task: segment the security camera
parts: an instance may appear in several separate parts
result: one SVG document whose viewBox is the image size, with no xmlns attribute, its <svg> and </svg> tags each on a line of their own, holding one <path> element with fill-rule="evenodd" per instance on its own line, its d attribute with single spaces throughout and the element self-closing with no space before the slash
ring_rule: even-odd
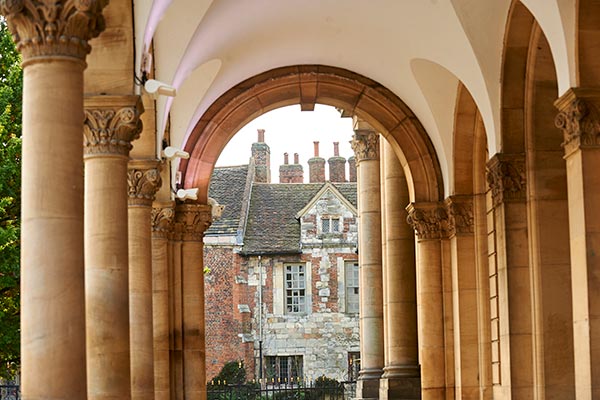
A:
<svg viewBox="0 0 600 400">
<path fill-rule="evenodd" d="M 176 90 L 174 87 L 162 82 L 153 79 L 149 79 L 144 85 L 144 90 L 154 99 L 158 98 L 159 95 L 162 95 L 170 97 L 176 97 Z"/>
<path fill-rule="evenodd" d="M 189 189 L 181 189 L 177 190 L 176 195 L 177 198 L 183 201 L 190 199 L 191 200 L 197 200 L 197 194 L 199 189 L 197 188 L 193 188 Z"/>
<path fill-rule="evenodd" d="M 175 158 L 179 158 L 188 159 L 190 154 L 175 147 L 169 146 L 162 151 L 162 155 L 169 160 L 171 160 Z"/>
</svg>

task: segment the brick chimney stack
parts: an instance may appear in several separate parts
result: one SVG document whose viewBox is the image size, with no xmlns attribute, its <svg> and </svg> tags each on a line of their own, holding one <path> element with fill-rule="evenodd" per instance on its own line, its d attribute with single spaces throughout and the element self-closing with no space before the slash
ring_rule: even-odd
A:
<svg viewBox="0 0 600 400">
<path fill-rule="evenodd" d="M 294 153 L 294 164 L 288 164 L 289 159 L 288 157 L 288 153 L 284 153 L 284 164 L 279 167 L 279 183 L 303 183 L 303 167 L 299 163 L 299 158 L 298 153 Z"/>
<path fill-rule="evenodd" d="M 308 160 L 309 168 L 309 179 L 310 183 L 321 183 L 325 182 L 325 159 L 320 157 L 319 156 L 319 142 L 314 140 L 314 157 Z"/>
<path fill-rule="evenodd" d="M 345 173 L 345 169 L 346 159 L 339 156 L 339 142 L 334 142 L 334 156 L 328 159 L 329 169 L 329 181 L 334 182 L 340 183 L 341 182 L 346 182 Z"/>
<path fill-rule="evenodd" d="M 354 156 L 352 156 L 348 158 L 349 170 L 349 182 L 355 182 L 357 181 L 356 172 L 356 161 Z"/>
<path fill-rule="evenodd" d="M 264 141 L 265 129 L 258 129 L 258 138 L 257 142 L 252 144 L 251 152 L 255 165 L 255 176 L 254 181 L 261 183 L 270 183 L 271 179 L 270 172 L 270 148 Z"/>
</svg>

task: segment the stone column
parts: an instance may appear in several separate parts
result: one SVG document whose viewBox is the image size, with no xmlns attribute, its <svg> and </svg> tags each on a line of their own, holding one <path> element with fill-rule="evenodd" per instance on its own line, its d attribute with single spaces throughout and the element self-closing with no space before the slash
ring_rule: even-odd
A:
<svg viewBox="0 0 600 400">
<path fill-rule="evenodd" d="M 151 235 L 152 229 L 151 224 L 152 202 L 162 182 L 159 167 L 159 160 L 136 160 L 129 162 L 127 179 L 128 183 L 128 239 L 129 261 L 129 300 L 130 322 L 131 360 L 131 387 L 132 399 L 154 399 L 154 350 L 153 341 L 152 248 Z"/>
<path fill-rule="evenodd" d="M 212 222 L 211 209 L 210 205 L 189 202 L 176 205 L 175 215 L 175 234 L 181 242 L 181 250 L 180 265 L 174 265 L 175 270 L 180 267 L 181 275 L 181 311 L 183 399 L 188 400 L 206 400 L 205 353 L 204 283 L 203 264 L 203 234 Z"/>
<path fill-rule="evenodd" d="M 493 211 L 488 215 L 489 245 L 488 251 L 490 255 L 489 262 L 492 353 L 492 381 L 498 387 L 495 391 L 505 396 L 515 398 L 533 398 L 533 331 L 530 258 L 528 248 L 528 221 L 526 197 L 526 180 L 524 155 L 498 153 L 488 163 L 488 182 L 491 190 Z"/>
<path fill-rule="evenodd" d="M 449 220 L 449 230 L 451 261 L 453 319 L 454 347 L 455 394 L 456 398 L 465 399 L 480 399 L 479 379 L 478 334 L 476 254 L 474 232 L 473 201 L 472 196 L 461 196 L 457 195 L 448 197 L 446 204 Z"/>
<path fill-rule="evenodd" d="M 85 173 L 85 225 L 84 229 L 87 349 L 88 399 L 127 399 L 131 398 L 130 366 L 128 250 L 127 171 L 128 155 L 132 146 L 130 142 L 138 137 L 142 127 L 139 117 L 143 110 L 140 96 L 100 96 L 85 97 L 84 147 Z"/>
<path fill-rule="evenodd" d="M 414 233 L 411 226 L 406 223 L 407 215 L 405 208 L 409 203 L 408 185 L 401 165 L 389 143 L 383 139 L 382 171 L 385 189 L 382 193 L 383 214 L 385 218 L 383 241 L 385 251 L 383 256 L 384 284 L 384 302 L 386 337 L 385 367 L 381 382 L 380 399 L 420 399 L 420 378 L 418 354 L 417 329 L 416 277 Z"/>
<path fill-rule="evenodd" d="M 172 204 L 158 206 L 152 209 L 152 282 L 153 298 L 152 302 L 154 349 L 154 387 L 156 400 L 170 400 L 171 394 L 170 378 L 171 374 L 170 365 L 170 321 L 169 292 L 170 278 L 169 267 L 170 263 L 168 239 L 173 230 L 174 208 Z"/>
<path fill-rule="evenodd" d="M 359 217 L 360 221 L 359 238 L 360 334 L 361 364 L 357 387 L 357 397 L 362 399 L 373 398 L 378 398 L 381 377 L 384 364 L 383 300 L 382 263 L 381 236 L 379 136 L 370 126 L 360 120 L 356 120 L 354 129 L 355 133 L 351 143 L 357 159 Z"/>
<path fill-rule="evenodd" d="M 86 56 L 90 51 L 89 40 L 105 29 L 102 14 L 106 1 L 76 2 L 67 0 L 50 2 L 18 1 L 0 1 L 0 13 L 5 17 L 18 49 L 23 57 L 23 106 L 21 250 L 21 387 L 23 399 L 84 399 L 86 395 L 84 277 L 83 232 L 83 157 L 81 143 L 83 112 L 83 74 Z"/>
<path fill-rule="evenodd" d="M 448 215 L 443 204 L 435 202 L 428 203 L 412 203 L 407 207 L 408 215 L 407 221 L 413 228 L 417 237 L 417 278 L 418 332 L 419 358 L 421 366 L 421 395 L 423 400 L 441 400 L 446 398 L 446 384 L 443 298 L 442 277 L 442 241 L 448 234 Z"/>
<path fill-rule="evenodd" d="M 600 180 L 598 171 L 600 171 L 600 89 L 571 88 L 555 104 L 560 111 L 556 119 L 556 126 L 563 130 L 567 178 L 571 266 L 575 371 L 576 399 L 600 399 L 600 320 L 600 280 L 597 275 L 600 270 L 600 260 L 598 256 L 600 245 Z"/>
</svg>

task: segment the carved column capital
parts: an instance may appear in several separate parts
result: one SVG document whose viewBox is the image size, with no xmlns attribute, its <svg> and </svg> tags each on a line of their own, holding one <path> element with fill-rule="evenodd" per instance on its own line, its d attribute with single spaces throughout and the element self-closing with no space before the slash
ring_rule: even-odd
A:
<svg viewBox="0 0 600 400">
<path fill-rule="evenodd" d="M 161 167 L 160 161 L 156 160 L 133 160 L 128 163 L 128 173 L 127 177 L 128 183 L 128 202 L 129 206 L 143 206 L 150 207 L 155 197 L 156 192 L 160 189 L 162 182 L 160 173 Z"/>
<path fill-rule="evenodd" d="M 369 124 L 357 117 L 354 117 L 354 130 L 355 134 L 350 142 L 352 148 L 355 154 L 356 164 L 363 160 L 379 160 L 380 156 L 379 141 L 379 135 Z"/>
<path fill-rule="evenodd" d="M 458 196 L 451 196 L 445 200 L 448 217 L 448 233 L 450 237 L 465 234 L 474 234 L 473 201 L 472 196 Z"/>
<path fill-rule="evenodd" d="M 108 0 L 0 0 L 0 13 L 5 16 L 14 41 L 18 50 L 23 56 L 24 64 L 35 60 L 58 56 L 74 58 L 83 61 L 91 49 L 88 41 L 97 36 L 106 28 L 102 12 L 103 8 L 108 4 Z"/>
<path fill-rule="evenodd" d="M 443 239 L 448 237 L 449 227 L 449 216 L 446 208 L 443 203 L 437 202 L 425 202 L 421 203 L 412 203 L 408 205 L 406 209 L 408 213 L 407 221 L 413 228 L 416 234 L 419 239 Z"/>
<path fill-rule="evenodd" d="M 554 103 L 559 111 L 555 119 L 555 123 L 556 127 L 562 130 L 564 139 L 562 145 L 565 151 L 565 156 L 569 156 L 574 151 L 581 148 L 600 148 L 600 90 L 596 89 L 575 88 L 571 88 L 560 98 Z"/>
<path fill-rule="evenodd" d="M 212 206 L 205 204 L 199 204 L 190 202 L 177 204 L 175 211 L 175 219 L 174 234 L 176 239 L 187 241 L 202 241 L 204 233 L 212 223 Z"/>
<path fill-rule="evenodd" d="M 132 147 L 131 142 L 140 136 L 142 129 L 142 123 L 140 117 L 144 110 L 140 96 L 130 95 L 119 96 L 100 95 L 85 97 L 84 144 L 84 154 L 86 158 L 95 156 L 116 155 L 127 156 Z"/>
<path fill-rule="evenodd" d="M 153 207 L 151 216 L 152 222 L 152 227 L 153 237 L 158 238 L 166 239 L 172 234 L 174 226 L 175 208 L 171 205 L 163 206 Z"/>
<path fill-rule="evenodd" d="M 499 153 L 490 159 L 487 165 L 487 180 L 492 193 L 493 205 L 496 206 L 504 202 L 524 201 L 526 198 L 526 175 L 524 154 L 509 154 Z"/>
</svg>

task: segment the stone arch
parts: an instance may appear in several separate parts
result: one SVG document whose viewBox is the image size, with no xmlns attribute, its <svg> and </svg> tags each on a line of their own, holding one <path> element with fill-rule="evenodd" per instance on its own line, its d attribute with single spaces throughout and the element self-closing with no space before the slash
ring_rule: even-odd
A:
<svg viewBox="0 0 600 400">
<path fill-rule="evenodd" d="M 199 187 L 199 201 L 206 201 L 209 182 L 213 167 L 221 151 L 238 130 L 251 120 L 266 112 L 286 105 L 299 104 L 303 110 L 311 110 L 315 103 L 330 105 L 342 109 L 345 115 L 356 115 L 364 119 L 379 131 L 390 143 L 401 161 L 409 182 L 411 201 L 437 201 L 443 199 L 443 186 L 441 170 L 432 143 L 415 115 L 395 94 L 373 80 L 341 68 L 316 65 L 303 65 L 279 68 L 265 72 L 240 83 L 225 93 L 208 108 L 190 134 L 184 148 L 190 155 L 190 159 L 180 165 L 185 187 Z"/>
<path fill-rule="evenodd" d="M 521 332 L 531 337 L 531 356 L 517 367 L 521 379 L 532 380 L 531 394 L 537 398 L 558 399 L 574 397 L 574 376 L 569 235 L 564 227 L 568 225 L 568 212 L 566 178 L 566 167 L 563 159 L 562 134 L 554 125 L 556 111 L 554 103 L 558 95 L 558 82 L 551 48 L 540 26 L 528 9 L 518 0 L 514 0 L 508 16 L 503 64 L 502 95 L 502 153 L 521 162 L 524 186 L 520 206 L 513 206 L 512 217 L 524 217 L 520 228 L 513 224 L 502 227 L 507 231 L 513 230 L 515 240 L 520 235 L 522 248 L 518 252 L 515 241 L 507 238 L 505 245 L 520 260 L 510 264 L 507 260 L 505 267 L 509 276 L 519 274 L 517 265 L 526 265 L 529 271 L 522 281 L 527 280 L 528 289 L 520 293 L 518 288 L 509 286 L 505 293 L 510 324 L 522 326 Z M 517 360 L 525 347 L 520 347 L 517 341 L 509 339 L 517 351 L 510 356 Z M 520 389 L 514 386 L 514 377 L 510 391 L 517 394 Z M 555 365 L 563 365 L 559 371 Z M 532 312 L 523 312 L 526 308 Z"/>
</svg>

